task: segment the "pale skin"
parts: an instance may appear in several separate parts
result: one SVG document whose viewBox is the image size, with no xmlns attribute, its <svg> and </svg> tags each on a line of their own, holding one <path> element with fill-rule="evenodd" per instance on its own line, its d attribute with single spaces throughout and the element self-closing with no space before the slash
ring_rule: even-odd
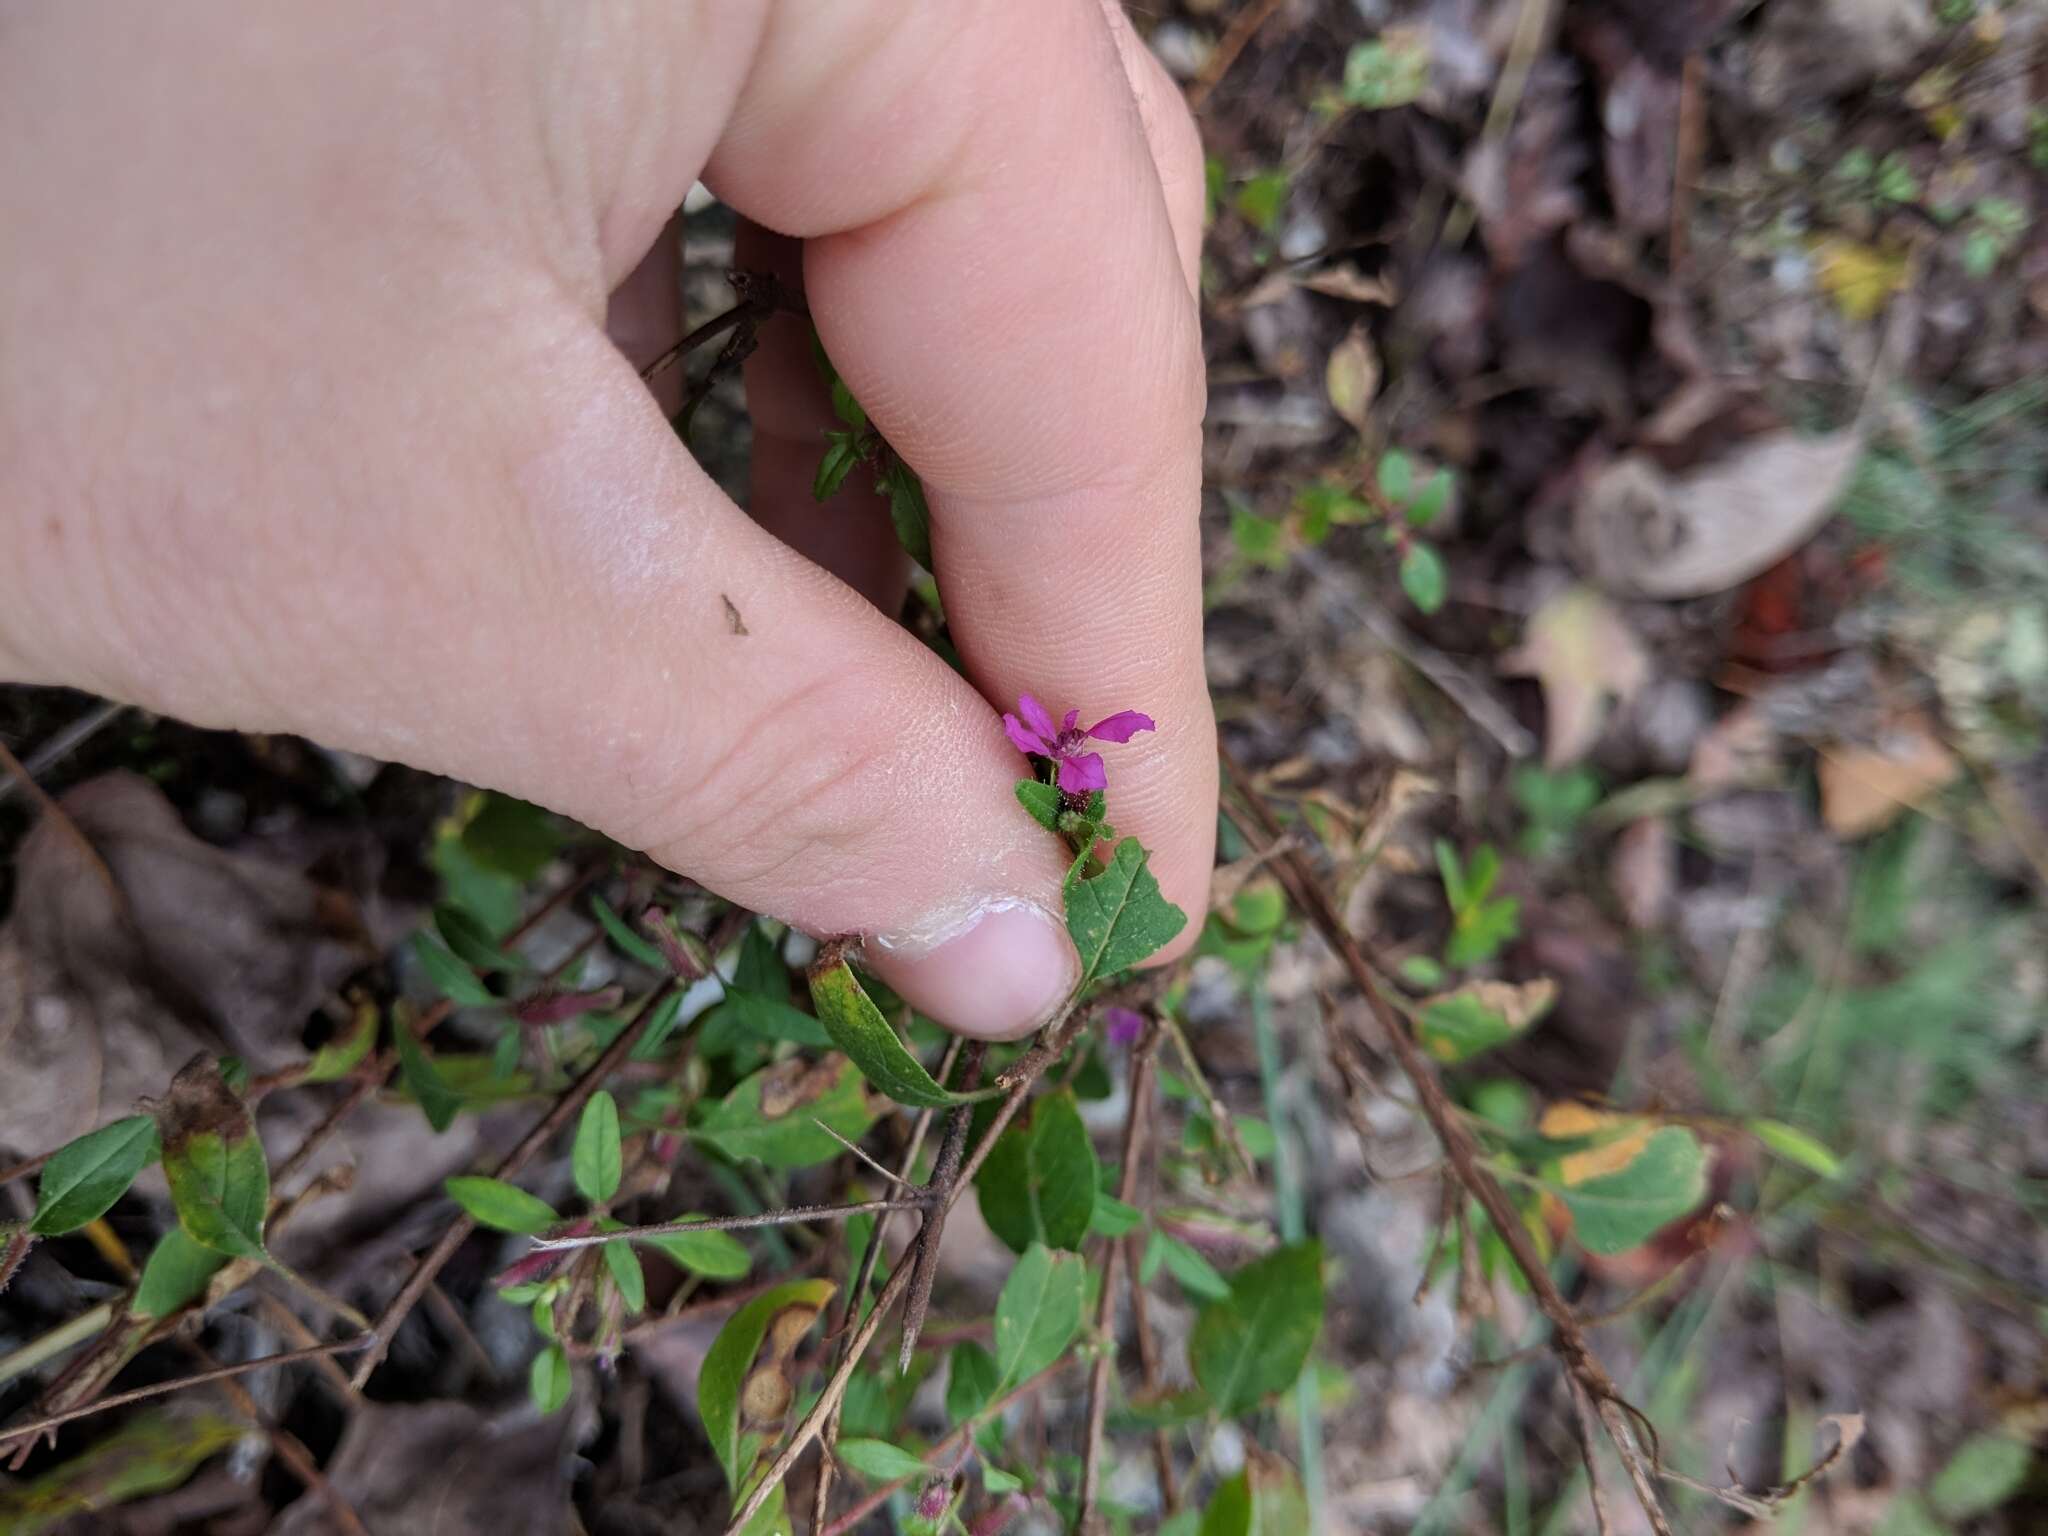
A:
<svg viewBox="0 0 2048 1536">
<path fill-rule="evenodd" d="M 1094 0 L 559 0 L 361 0 L 349 5 L 0 0 L 0 679 L 76 686 L 206 725 L 286 732 L 503 789 L 577 817 L 732 899 L 817 934 L 863 933 L 882 979 L 960 1031 L 1006 1038 L 1041 1023 L 1070 989 L 1074 956 L 1057 919 L 1062 852 L 1012 798 L 1025 764 L 998 724 L 1021 691 L 1085 718 L 1142 709 L 1160 728 L 1105 750 L 1114 822 L 1147 845 L 1167 896 L 1200 917 L 1214 845 L 1215 733 L 1202 673 L 1198 510 L 1203 373 L 1193 286 L 1202 202 L 1200 150 L 1178 95 L 1117 11 Z M 820 337 L 880 429 L 926 482 L 938 578 L 968 681 L 893 622 L 905 570 L 878 502 L 861 487 L 820 509 L 809 488 L 830 417 L 801 320 L 776 320 L 745 376 L 756 431 L 749 510 L 727 499 L 681 445 L 637 369 L 680 334 L 665 225 L 699 178 L 748 221 L 740 259 L 802 283 Z"/>
</svg>

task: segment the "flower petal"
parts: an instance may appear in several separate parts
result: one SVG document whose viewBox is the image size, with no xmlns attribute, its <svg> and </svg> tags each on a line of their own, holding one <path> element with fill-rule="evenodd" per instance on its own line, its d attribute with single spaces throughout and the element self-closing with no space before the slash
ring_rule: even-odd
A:
<svg viewBox="0 0 2048 1536">
<path fill-rule="evenodd" d="M 1033 695 L 1025 693 L 1020 695 L 1018 703 L 1018 712 L 1025 724 L 1042 739 L 1050 743 L 1058 733 L 1052 717 Z"/>
<path fill-rule="evenodd" d="M 1131 1009 L 1120 1007 L 1111 1007 L 1104 1010 L 1103 1016 L 1109 1044 L 1119 1047 L 1127 1047 L 1135 1043 L 1143 1032 L 1145 1022 L 1143 1016 Z"/>
<path fill-rule="evenodd" d="M 1062 725 L 1062 732 L 1070 732 L 1074 730 L 1079 718 L 1079 709 L 1072 709 L 1067 712 Z"/>
<path fill-rule="evenodd" d="M 1027 729 L 1015 716 L 1007 713 L 1003 716 L 1004 731 L 1011 743 L 1021 752 L 1027 755 L 1053 756 L 1053 748 L 1051 742 Z"/>
<path fill-rule="evenodd" d="M 1156 730 L 1155 722 L 1148 716 L 1138 711 L 1126 710 L 1112 715 L 1088 728 L 1086 735 L 1091 738 L 1117 744 L 1128 742 L 1136 733 Z"/>
<path fill-rule="evenodd" d="M 1080 794 L 1106 788 L 1106 774 L 1101 756 L 1091 752 L 1062 756 L 1059 760 L 1057 781 L 1059 789 L 1070 794 Z"/>
</svg>

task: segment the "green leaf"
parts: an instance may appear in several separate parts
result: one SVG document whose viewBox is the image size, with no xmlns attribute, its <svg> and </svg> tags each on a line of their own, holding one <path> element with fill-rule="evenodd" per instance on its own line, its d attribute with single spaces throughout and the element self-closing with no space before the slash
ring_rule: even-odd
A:
<svg viewBox="0 0 2048 1536">
<path fill-rule="evenodd" d="M 639 1041 L 630 1051 L 630 1060 L 647 1061 L 657 1059 L 663 1046 L 679 1020 L 683 997 L 681 991 L 671 991 L 656 1007 Z"/>
<path fill-rule="evenodd" d="M 1137 964 L 1171 941 L 1187 923 L 1186 913 L 1165 899 L 1148 867 L 1148 852 L 1134 839 L 1128 837 L 1117 844 L 1106 867 L 1098 875 L 1069 881 L 1066 893 L 1066 922 L 1082 961 L 1082 987 Z"/>
<path fill-rule="evenodd" d="M 824 502 L 838 492 L 851 470 L 860 462 L 862 455 L 858 434 L 849 430 L 833 430 L 826 433 L 827 446 L 814 476 L 812 492 L 815 501 Z"/>
<path fill-rule="evenodd" d="M 1016 797 L 1030 815 L 1049 831 L 1058 831 L 1062 800 L 1061 792 L 1053 785 L 1030 779 L 1017 781 L 1015 788 Z"/>
<path fill-rule="evenodd" d="M 585 1198 L 597 1204 L 608 1202 L 616 1195 L 622 1179 L 623 1155 L 616 1102 L 608 1091 L 599 1089 L 582 1110 L 572 1149 L 572 1174 L 576 1187 Z"/>
<path fill-rule="evenodd" d="M 800 1168 L 832 1160 L 845 1150 L 816 1120 L 850 1140 L 857 1141 L 878 1117 L 866 1094 L 860 1072 L 849 1059 L 834 1055 L 810 1067 L 798 1059 L 760 1071 L 743 1080 L 693 1128 L 692 1134 L 734 1161 L 752 1157 L 772 1168 Z M 802 1075 L 792 1078 L 791 1067 Z"/>
<path fill-rule="evenodd" d="M 1121 1237 L 1134 1229 L 1143 1220 L 1143 1212 L 1107 1193 L 1097 1192 L 1091 1214 L 1090 1230 L 1093 1234 L 1111 1238 Z"/>
<path fill-rule="evenodd" d="M 512 971 L 520 968 L 519 961 L 501 948 L 481 922 L 460 907 L 450 903 L 441 903 L 433 909 L 432 917 L 434 926 L 455 956 L 474 970 L 485 972 Z"/>
<path fill-rule="evenodd" d="M 997 1096 L 1004 1090 L 993 1087 L 971 1094 L 955 1093 L 940 1086 L 904 1045 L 844 959 L 812 969 L 809 980 L 812 999 L 822 1026 L 835 1044 L 851 1058 L 870 1083 L 899 1103 L 924 1108 L 951 1107 Z"/>
<path fill-rule="evenodd" d="M 224 1081 L 217 1060 L 200 1055 L 175 1074 L 166 1098 L 156 1109 L 166 1180 L 183 1229 L 198 1243 L 230 1256 L 268 1262 L 262 1242 L 270 1188 L 266 1157 L 247 1108 Z"/>
<path fill-rule="evenodd" d="M 1416 1029 L 1418 1040 L 1433 1058 L 1447 1064 L 1459 1064 L 1521 1035 L 1546 1013 L 1555 994 L 1554 985 L 1533 984 L 1533 988 L 1518 988 L 1506 983 L 1479 982 L 1458 991 L 1425 1001 Z"/>
<path fill-rule="evenodd" d="M 637 1314 L 645 1309 L 646 1297 L 644 1273 L 639 1259 L 628 1242 L 614 1242 L 602 1246 L 603 1259 L 619 1292 L 628 1315 Z"/>
<path fill-rule="evenodd" d="M 643 966 L 658 973 L 667 973 L 668 967 L 666 959 L 655 945 L 633 930 L 613 908 L 600 897 L 592 896 L 592 910 L 600 926 L 614 947 L 629 958 Z"/>
<path fill-rule="evenodd" d="M 822 1049 L 835 1043 L 820 1020 L 785 1001 L 740 989 L 736 984 L 726 987 L 724 1001 L 718 1005 L 718 1020 L 715 1028 L 708 1021 L 702 1039 L 704 1048 L 714 1054 L 745 1039 L 789 1042 Z"/>
<path fill-rule="evenodd" d="M 1252 176 L 1239 189 L 1235 202 L 1238 213 L 1262 233 L 1270 233 L 1286 204 L 1291 187 L 1287 171 L 1275 169 Z"/>
<path fill-rule="evenodd" d="M 749 924 L 743 938 L 736 959 L 732 985 L 739 990 L 778 1002 L 787 1002 L 790 994 L 789 972 L 782 959 L 775 940 L 760 921 Z"/>
<path fill-rule="evenodd" d="M 424 932 L 413 936 L 411 948 L 431 982 L 448 999 L 459 1006 L 478 1007 L 496 1006 L 500 1002 L 466 965 L 444 946 Z"/>
<path fill-rule="evenodd" d="M 462 829 L 462 845 L 475 861 L 525 886 L 537 879 L 562 845 L 561 828 L 552 815 L 535 805 L 496 793 L 486 793 Z"/>
<path fill-rule="evenodd" d="M 356 1005 L 348 1032 L 332 1037 L 314 1053 L 301 1079 L 302 1084 L 334 1081 L 349 1076 L 367 1057 L 375 1043 L 381 1019 L 376 1004 L 367 1001 Z"/>
<path fill-rule="evenodd" d="M 634 1239 L 638 1243 L 656 1249 L 685 1270 L 712 1279 L 737 1279 L 745 1276 L 751 1268 L 751 1256 L 746 1248 L 727 1232 L 709 1230 L 695 1233 L 674 1233 Z M 674 1219 L 684 1221 L 704 1219 L 701 1213 L 687 1213 Z"/>
<path fill-rule="evenodd" d="M 1189 1344 L 1193 1374 L 1221 1414 L 1233 1418 L 1293 1384 L 1307 1359 L 1321 1325 L 1323 1306 L 1322 1251 L 1319 1242 L 1290 1244 L 1246 1266 L 1230 1278 L 1230 1297 L 1206 1305 L 1198 1315 Z"/>
<path fill-rule="evenodd" d="M 532 1400 L 541 1414 L 550 1415 L 560 1410 L 568 1401 L 573 1385 L 572 1368 L 564 1350 L 559 1344 L 552 1344 L 537 1354 L 530 1368 L 529 1387 Z"/>
<path fill-rule="evenodd" d="M 1447 596 L 1447 574 L 1440 553 L 1432 546 L 1418 540 L 1410 542 L 1400 564 L 1399 579 L 1403 590 L 1420 611 L 1426 614 L 1435 614 L 1442 606 Z"/>
<path fill-rule="evenodd" d="M 919 477 L 892 452 L 884 455 L 886 463 L 877 480 L 876 490 L 887 498 L 893 528 L 901 545 L 916 563 L 928 571 L 933 569 L 928 506 Z"/>
<path fill-rule="evenodd" d="M 921 1476 L 929 1470 L 922 1459 L 884 1440 L 842 1438 L 837 1443 L 837 1454 L 840 1461 L 851 1470 L 873 1483 L 889 1483 Z"/>
<path fill-rule="evenodd" d="M 1218 1486 L 1202 1518 L 1198 1536 L 1297 1536 L 1310 1528 L 1309 1510 L 1304 1495 L 1292 1469 L 1276 1458 L 1256 1453 L 1243 1470 Z"/>
<path fill-rule="evenodd" d="M 1252 564 L 1274 570 L 1283 569 L 1289 561 L 1286 524 L 1280 520 L 1263 517 L 1247 507 L 1233 511 L 1230 528 L 1233 543 L 1239 555 Z"/>
<path fill-rule="evenodd" d="M 1976 1435 L 1965 1441 L 1932 1480 L 1927 1493 L 1935 1509 L 1950 1521 L 1959 1522 L 1993 1511 L 2008 1501 L 2026 1481 L 2033 1454 L 2026 1442 L 1995 1432 Z"/>
<path fill-rule="evenodd" d="M 1407 509 L 1407 520 L 1413 526 L 1428 526 L 1440 516 L 1448 505 L 1453 488 L 1453 478 L 1449 469 L 1439 469 L 1425 483 Z"/>
<path fill-rule="evenodd" d="M 997 1305 L 995 1331 L 998 1390 L 1020 1384 L 1061 1357 L 1082 1326 L 1086 1275 L 1081 1257 L 1070 1253 L 1055 1253 L 1039 1243 L 1027 1248 L 1003 1286 Z"/>
<path fill-rule="evenodd" d="M 1414 468 L 1412 459 L 1403 450 L 1388 450 L 1380 459 L 1376 474 L 1376 482 L 1382 495 L 1398 507 L 1407 505 L 1413 491 Z"/>
<path fill-rule="evenodd" d="M 409 1018 L 402 1014 L 394 1019 L 393 1038 L 402 1078 L 436 1134 L 445 1131 L 463 1106 L 464 1096 L 449 1082 L 414 1031 Z"/>
<path fill-rule="evenodd" d="M 177 1150 L 165 1150 L 165 1172 L 182 1227 L 195 1241 L 233 1257 L 257 1260 L 264 1258 L 263 1231 L 269 1192 L 268 1170 L 262 1146 L 252 1133 L 233 1140 L 211 1131 L 189 1134 Z"/>
<path fill-rule="evenodd" d="M 1227 1300 L 1232 1294 L 1232 1284 L 1207 1259 L 1191 1246 L 1160 1231 L 1155 1231 L 1148 1242 L 1147 1262 L 1151 1259 L 1150 1250 L 1156 1246 L 1161 1262 L 1190 1296 L 1211 1301 Z"/>
<path fill-rule="evenodd" d="M 1618 1254 L 1639 1245 L 1663 1227 L 1691 1213 L 1705 1196 L 1705 1156 L 1694 1134 L 1684 1127 L 1666 1126 L 1656 1131 L 1626 1167 L 1576 1184 L 1553 1186 L 1572 1214 L 1574 1235 L 1583 1247 L 1596 1254 Z"/>
<path fill-rule="evenodd" d="M 1447 974 L 1438 962 L 1426 955 L 1413 955 L 1406 958 L 1400 963 L 1399 970 L 1404 979 L 1416 986 L 1434 988 L 1442 986 Z"/>
<path fill-rule="evenodd" d="M 194 1241 L 180 1227 L 173 1227 L 159 1240 L 146 1261 L 129 1309 L 131 1316 L 160 1320 L 170 1318 L 203 1294 L 210 1278 L 229 1261 L 226 1256 Z"/>
<path fill-rule="evenodd" d="M 1001 1371 L 993 1355 L 979 1343 L 969 1340 L 956 1345 L 949 1356 L 949 1369 L 945 1400 L 948 1422 L 955 1427 L 963 1425 L 981 1413 L 996 1396 L 1002 1384 Z"/>
<path fill-rule="evenodd" d="M 158 1129 L 152 1116 L 138 1115 L 118 1120 L 78 1138 L 57 1150 L 44 1166 L 39 1180 L 37 1205 L 29 1226 L 31 1233 L 47 1237 L 72 1232 L 99 1218 L 124 1194 L 138 1174 L 159 1156 Z"/>
<path fill-rule="evenodd" d="M 1757 1117 L 1746 1122 L 1748 1129 L 1773 1153 L 1827 1179 L 1840 1178 L 1844 1164 L 1822 1142 L 1793 1126 L 1781 1121 Z"/>
<path fill-rule="evenodd" d="M 729 1318 L 707 1352 L 698 1376 L 699 1414 L 709 1441 L 732 1489 L 739 1489 L 754 1460 L 750 1441 L 758 1444 L 760 1436 L 742 1432 L 741 1395 L 771 1324 L 788 1312 L 793 1319 L 776 1333 L 789 1350 L 794 1348 L 835 1291 L 832 1281 L 808 1280 L 785 1283 L 750 1301 Z"/>
<path fill-rule="evenodd" d="M 534 1235 L 559 1222 L 561 1218 L 548 1204 L 525 1190 L 495 1178 L 479 1176 L 454 1176 L 443 1181 L 445 1190 L 476 1222 L 491 1229 L 512 1234 Z"/>
<path fill-rule="evenodd" d="M 1020 1491 L 1026 1486 L 1023 1480 L 984 1461 L 982 1472 L 984 1489 L 993 1497 L 999 1497 Z"/>
<path fill-rule="evenodd" d="M 1061 1092 L 1044 1096 L 1032 1104 L 1029 1126 L 1013 1126 L 999 1138 L 975 1179 L 982 1214 L 995 1234 L 1020 1254 L 1036 1241 L 1055 1248 L 1078 1249 L 1088 1234 L 1099 1187 L 1097 1164 L 1092 1144 L 1072 1093 Z"/>
</svg>

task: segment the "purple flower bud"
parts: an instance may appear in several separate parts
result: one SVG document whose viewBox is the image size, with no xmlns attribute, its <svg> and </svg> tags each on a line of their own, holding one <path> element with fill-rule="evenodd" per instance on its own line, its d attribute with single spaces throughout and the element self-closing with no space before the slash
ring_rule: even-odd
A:
<svg viewBox="0 0 2048 1536">
<path fill-rule="evenodd" d="M 1145 1017 L 1132 1009 L 1114 1006 L 1105 1009 L 1103 1015 L 1109 1042 L 1114 1046 L 1126 1048 L 1136 1043 L 1142 1034 L 1145 1026 Z"/>
</svg>

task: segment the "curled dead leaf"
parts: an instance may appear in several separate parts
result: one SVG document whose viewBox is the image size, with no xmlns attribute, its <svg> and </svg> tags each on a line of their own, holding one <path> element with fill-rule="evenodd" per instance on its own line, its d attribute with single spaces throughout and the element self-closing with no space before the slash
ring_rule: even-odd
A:
<svg viewBox="0 0 2048 1536">
<path fill-rule="evenodd" d="M 791 1058 L 777 1065 L 763 1081 L 760 1100 L 762 1116 L 770 1120 L 782 1118 L 794 1110 L 817 1100 L 833 1087 L 840 1075 L 839 1057 L 828 1057 L 816 1063 L 808 1063 L 800 1058 Z"/>
<path fill-rule="evenodd" d="M 1806 541 L 1827 520 L 1858 456 L 1861 439 L 1852 431 L 1810 439 L 1779 431 L 1751 438 L 1729 455 L 1679 475 L 1668 475 L 1643 454 L 1625 454 L 1602 469 L 1582 493 L 1574 513 L 1574 540 L 1587 569 L 1601 586 L 1616 593 L 1661 598 L 1693 597 L 1728 590 L 1760 572 Z"/>
<path fill-rule="evenodd" d="M 751 1426 L 765 1426 L 779 1422 L 787 1412 L 793 1397 L 793 1387 L 784 1368 L 778 1363 L 769 1363 L 756 1368 L 748 1377 L 743 1387 L 741 1397 L 742 1423 Z"/>
</svg>

